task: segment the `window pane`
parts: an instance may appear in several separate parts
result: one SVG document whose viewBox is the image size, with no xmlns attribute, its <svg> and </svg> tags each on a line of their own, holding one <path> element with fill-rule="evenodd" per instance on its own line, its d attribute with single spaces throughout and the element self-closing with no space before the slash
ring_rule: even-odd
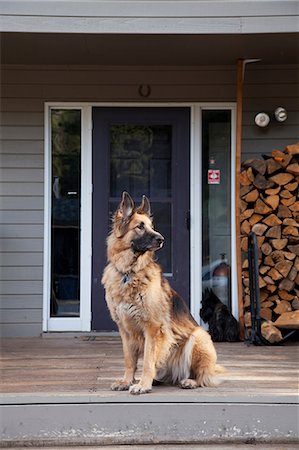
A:
<svg viewBox="0 0 299 450">
<path fill-rule="evenodd" d="M 113 124 L 110 128 L 110 155 L 111 159 L 110 174 L 110 196 L 119 198 L 124 190 L 130 191 L 131 197 L 139 197 L 146 195 L 151 198 L 156 197 L 171 197 L 171 126 L 165 125 L 153 125 Z"/>
<path fill-rule="evenodd" d="M 80 208 L 81 136 L 81 110 L 51 110 L 52 148 L 52 203 L 51 236 L 52 257 L 51 266 L 51 317 L 67 317 L 80 315 Z"/>
<path fill-rule="evenodd" d="M 224 304 L 231 306 L 230 295 L 231 238 L 231 173 L 230 169 L 231 159 L 231 112 L 227 110 L 222 111 L 214 110 L 204 110 L 202 116 L 203 124 L 202 122 L 203 173 L 202 177 L 203 209 L 202 226 L 203 234 L 202 238 L 203 290 L 208 287 L 212 288 L 215 293 Z"/>
<path fill-rule="evenodd" d="M 110 213 L 114 212 L 123 191 L 128 191 L 137 203 L 141 201 L 142 195 L 148 196 L 151 202 L 156 228 L 166 238 L 165 245 L 156 255 L 166 274 L 172 274 L 172 254 L 171 223 L 172 183 L 171 168 L 172 160 L 172 125 L 147 125 L 119 123 L 110 125 Z"/>
</svg>

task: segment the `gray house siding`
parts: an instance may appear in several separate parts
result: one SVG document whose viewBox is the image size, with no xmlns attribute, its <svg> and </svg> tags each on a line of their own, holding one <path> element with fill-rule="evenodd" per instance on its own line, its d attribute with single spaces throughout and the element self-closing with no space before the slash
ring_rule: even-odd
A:
<svg viewBox="0 0 299 450">
<path fill-rule="evenodd" d="M 2 74 L 1 131 L 1 218 L 0 222 L 1 234 L 1 333 L 6 336 L 25 336 L 38 335 L 42 330 L 43 248 L 43 238 L 44 214 L 43 210 L 44 176 L 44 102 L 142 102 L 138 92 L 139 84 L 150 84 L 151 95 L 146 101 L 161 102 L 235 102 L 236 83 L 235 66 L 183 67 L 137 67 L 61 66 L 4 66 Z M 243 158 L 268 152 L 275 148 L 282 148 L 298 140 L 299 115 L 298 100 L 298 66 L 269 66 L 255 65 L 246 70 L 244 94 Z M 287 122 L 280 124 L 273 121 L 265 131 L 254 126 L 254 115 L 261 111 L 273 112 L 277 106 L 285 106 L 289 116 Z"/>
</svg>

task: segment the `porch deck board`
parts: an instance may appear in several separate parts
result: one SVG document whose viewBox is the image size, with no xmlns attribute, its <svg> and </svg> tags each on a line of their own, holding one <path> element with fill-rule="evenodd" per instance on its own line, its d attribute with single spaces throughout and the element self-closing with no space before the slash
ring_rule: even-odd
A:
<svg viewBox="0 0 299 450">
<path fill-rule="evenodd" d="M 1 352 L 1 391 L 2 405 L 0 410 L 3 442 L 9 445 L 60 445 L 78 445 L 179 443 L 244 442 L 298 442 L 298 347 L 295 343 L 274 347 L 247 347 L 244 343 L 216 344 L 219 362 L 227 369 L 220 387 L 183 390 L 175 386 L 154 386 L 152 393 L 135 397 L 126 392 L 112 392 L 109 385 L 116 378 L 122 376 L 123 368 L 122 349 L 119 337 L 96 336 L 92 338 L 83 337 L 71 338 L 60 337 L 50 338 L 3 338 Z"/>
<path fill-rule="evenodd" d="M 121 376 L 123 371 L 123 361 L 120 337 L 98 337 L 91 338 L 86 337 L 70 338 L 13 338 L 3 339 L 1 356 L 2 378 L 1 390 L 4 400 L 19 394 L 33 395 L 39 393 L 48 396 L 59 394 L 76 395 L 91 395 L 98 400 L 102 397 L 120 399 L 129 397 L 127 392 L 110 392 L 110 385 L 114 379 Z M 181 397 L 188 401 L 191 398 L 200 398 L 201 401 L 208 400 L 212 395 L 214 399 L 224 397 L 232 401 L 247 397 L 247 401 L 260 397 L 284 398 L 295 399 L 298 392 L 298 347 L 294 343 L 282 346 L 268 347 L 247 346 L 243 343 L 217 343 L 218 360 L 228 371 L 221 376 L 223 380 L 218 388 L 206 388 L 193 391 L 184 390 L 171 386 L 154 386 L 151 396 L 140 396 L 144 400 L 155 395 L 163 396 L 168 399 L 172 396 Z"/>
</svg>

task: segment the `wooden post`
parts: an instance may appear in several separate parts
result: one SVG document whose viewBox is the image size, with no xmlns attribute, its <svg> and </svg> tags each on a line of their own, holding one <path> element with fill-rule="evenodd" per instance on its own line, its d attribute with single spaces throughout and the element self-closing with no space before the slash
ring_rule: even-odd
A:
<svg viewBox="0 0 299 450">
<path fill-rule="evenodd" d="M 244 339 L 244 308 L 242 294 L 242 271 L 241 248 L 240 213 L 240 179 L 241 157 L 242 131 L 243 94 L 243 90 L 245 67 L 247 63 L 252 63 L 261 61 L 261 59 L 237 59 L 237 87 L 236 98 L 237 102 L 236 125 L 236 174 L 235 182 L 236 218 L 236 252 L 237 274 L 238 296 L 239 324 L 240 322 L 240 338 Z"/>
<path fill-rule="evenodd" d="M 235 159 L 236 167 L 235 187 L 236 221 L 236 254 L 237 276 L 238 305 L 240 329 L 240 338 L 244 340 L 244 310 L 242 294 L 242 272 L 241 249 L 240 212 L 240 177 L 241 155 L 242 125 L 243 94 L 243 90 L 244 70 L 245 62 L 242 58 L 237 61 L 237 87 L 236 98 L 237 102 L 236 121 L 236 161 Z"/>
</svg>

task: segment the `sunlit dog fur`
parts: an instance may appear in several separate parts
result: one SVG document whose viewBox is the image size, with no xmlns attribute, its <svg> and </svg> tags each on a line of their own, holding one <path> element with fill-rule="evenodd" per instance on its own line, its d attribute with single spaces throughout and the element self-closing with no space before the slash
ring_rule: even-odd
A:
<svg viewBox="0 0 299 450">
<path fill-rule="evenodd" d="M 216 375 L 224 371 L 216 362 L 217 358 L 215 349 L 209 334 L 197 325 L 184 302 L 170 286 L 167 280 L 163 277 L 161 268 L 154 259 L 155 251 L 162 247 L 164 239 L 162 235 L 153 228 L 149 201 L 144 195 L 140 206 L 136 208 L 129 194 L 124 192 L 119 206 L 114 216 L 112 230 L 107 240 L 107 249 L 108 263 L 103 273 L 102 282 L 105 288 L 107 303 L 112 319 L 117 323 L 122 340 L 125 370 L 123 378 L 117 380 L 111 385 L 112 390 L 129 390 L 131 394 L 139 394 L 151 392 L 154 380 L 180 385 L 183 388 L 196 388 L 202 386 L 216 386 L 218 383 Z M 138 384 L 135 379 L 138 357 L 143 354 L 143 365 L 141 378 Z"/>
</svg>

